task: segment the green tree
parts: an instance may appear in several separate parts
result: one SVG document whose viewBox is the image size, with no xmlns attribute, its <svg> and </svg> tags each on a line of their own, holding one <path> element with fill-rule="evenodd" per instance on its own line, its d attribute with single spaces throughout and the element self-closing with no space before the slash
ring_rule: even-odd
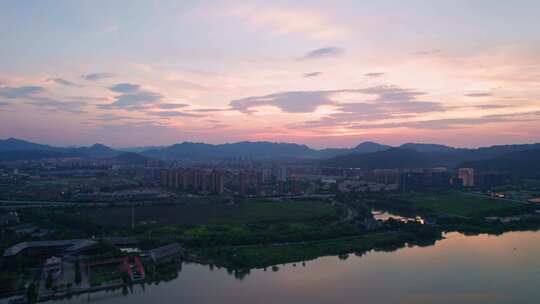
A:
<svg viewBox="0 0 540 304">
<path fill-rule="evenodd" d="M 81 275 L 80 266 L 80 262 L 77 260 L 75 263 L 75 282 L 76 284 L 80 284 L 82 280 Z"/>
<path fill-rule="evenodd" d="M 27 287 L 26 294 L 27 298 L 30 304 L 31 303 L 35 303 L 37 299 L 37 289 L 35 284 L 33 283 L 32 283 Z"/>
<path fill-rule="evenodd" d="M 47 273 L 46 283 L 46 287 L 47 289 L 51 289 L 52 285 L 53 285 L 53 281 L 52 274 L 50 271 L 49 273 Z"/>
</svg>

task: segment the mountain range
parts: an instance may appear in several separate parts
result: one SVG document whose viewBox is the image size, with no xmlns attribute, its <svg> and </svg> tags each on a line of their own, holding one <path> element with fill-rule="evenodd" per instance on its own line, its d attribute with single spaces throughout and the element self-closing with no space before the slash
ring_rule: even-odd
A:
<svg viewBox="0 0 540 304">
<path fill-rule="evenodd" d="M 459 149 L 448 147 L 424 146 L 416 144 L 414 145 L 403 145 L 407 148 L 399 147 L 366 154 L 347 154 L 320 161 L 322 166 L 349 168 L 378 169 L 405 168 L 447 167 L 452 168 L 463 167 L 474 168 L 477 172 L 496 171 L 503 171 L 508 172 L 518 177 L 535 178 L 540 178 L 540 144 L 496 146 L 476 149 Z"/>
<path fill-rule="evenodd" d="M 9 138 L 5 140 L 0 140 L 0 160 L 12 160 L 35 159 L 55 158 L 66 157 L 78 157 L 101 158 L 108 158 L 116 156 L 124 152 L 116 150 L 101 144 L 96 144 L 86 147 L 58 147 L 47 145 L 34 143 L 14 138 Z"/>
<path fill-rule="evenodd" d="M 461 166 L 474 168 L 475 170 L 482 171 L 501 171 L 510 172 L 519 177 L 525 177 L 529 178 L 540 179 L 540 149 L 529 150 L 512 152 L 490 159 L 466 162 L 461 164 Z"/>
<path fill-rule="evenodd" d="M 396 148 L 391 148 L 389 149 L 371 153 L 359 154 L 348 154 L 335 157 L 327 160 L 323 160 L 322 164 L 327 166 L 344 167 L 352 168 L 373 169 L 409 168 L 418 168 L 430 166 L 430 162 L 424 153 L 410 149 Z"/>
<path fill-rule="evenodd" d="M 214 145 L 202 143 L 185 142 L 168 146 L 158 146 L 114 149 L 101 144 L 96 144 L 86 147 L 59 147 L 31 142 L 13 138 L 0 140 L 0 160 L 37 159 L 52 157 L 79 157 L 110 158 L 125 152 L 136 153 L 149 157 L 162 160 L 198 160 L 202 161 L 215 159 L 250 158 L 259 160 L 288 159 L 323 159 L 350 153 L 370 153 L 385 150 L 392 147 L 372 142 L 364 142 L 352 148 L 331 148 L 319 150 L 313 149 L 305 145 L 290 143 L 254 142 L 249 141 Z"/>
<path fill-rule="evenodd" d="M 540 152 L 540 143 L 533 144 L 503 145 L 479 148 L 475 149 L 457 148 L 439 144 L 407 143 L 397 147 L 390 146 L 367 141 L 351 148 L 330 148 L 317 150 L 304 145 L 291 143 L 255 142 L 248 141 L 223 144 L 211 144 L 187 142 L 161 147 L 114 149 L 101 144 L 96 144 L 86 147 L 58 147 L 30 142 L 13 138 L 0 141 L 0 160 L 40 159 L 58 157 L 117 158 L 122 160 L 141 163 L 153 159 L 167 161 L 199 161 L 220 160 L 240 158 L 250 158 L 254 160 L 308 160 L 324 166 L 351 167 L 358 167 L 367 169 L 380 168 L 411 168 L 443 166 L 453 168 L 459 166 L 473 167 L 482 170 L 511 170 L 515 168 L 522 168 L 528 175 L 540 170 L 535 169 Z"/>
</svg>

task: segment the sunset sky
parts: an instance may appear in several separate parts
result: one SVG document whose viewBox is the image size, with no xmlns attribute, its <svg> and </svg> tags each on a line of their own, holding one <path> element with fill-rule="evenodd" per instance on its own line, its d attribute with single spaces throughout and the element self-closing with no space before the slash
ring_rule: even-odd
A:
<svg viewBox="0 0 540 304">
<path fill-rule="evenodd" d="M 15 137 L 37 142 L 58 145 L 86 145 L 98 142 L 115 147 L 171 144 L 186 141 L 221 143 L 245 140 L 263 140 L 300 143 L 315 147 L 349 147 L 368 140 L 394 145 L 409 142 L 440 143 L 463 147 L 473 147 L 497 144 L 540 142 L 540 1 L 359 1 L 126 1 L 37 1 L 3 0 L 0 4 L 0 139 Z"/>
</svg>

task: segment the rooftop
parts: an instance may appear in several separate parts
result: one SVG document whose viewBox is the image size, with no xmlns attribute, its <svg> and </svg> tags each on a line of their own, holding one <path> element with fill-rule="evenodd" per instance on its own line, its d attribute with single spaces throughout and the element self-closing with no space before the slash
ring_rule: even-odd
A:
<svg viewBox="0 0 540 304">
<path fill-rule="evenodd" d="M 179 254 L 183 251 L 183 247 L 178 243 L 173 243 L 168 245 L 150 250 L 150 253 L 153 259 L 157 259 L 170 256 L 173 255 Z"/>
<path fill-rule="evenodd" d="M 6 249 L 3 256 L 6 257 L 16 256 L 23 251 L 30 248 L 51 247 L 65 247 L 64 251 L 71 252 L 95 245 L 98 242 L 88 239 L 73 239 L 71 240 L 66 240 L 44 241 L 36 241 L 22 242 L 12 246 Z"/>
</svg>

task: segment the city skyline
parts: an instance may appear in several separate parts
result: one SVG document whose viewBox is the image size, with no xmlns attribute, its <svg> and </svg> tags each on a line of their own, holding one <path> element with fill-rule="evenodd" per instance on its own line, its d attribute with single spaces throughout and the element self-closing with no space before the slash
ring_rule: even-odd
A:
<svg viewBox="0 0 540 304">
<path fill-rule="evenodd" d="M 165 145 L 186 141 L 216 144 L 241 141 L 294 142 L 316 148 L 354 146 L 364 140 L 396 145 L 408 142 L 440 143 L 458 147 L 540 142 L 540 55 L 535 2 L 449 1 L 427 4 L 420 0 L 406 3 L 341 1 L 334 3 L 241 2 L 151 1 L 131 2 L 5 1 L 0 6 L 0 138 L 13 137 L 46 144 L 66 146 L 101 143 L 115 147 Z"/>
</svg>

